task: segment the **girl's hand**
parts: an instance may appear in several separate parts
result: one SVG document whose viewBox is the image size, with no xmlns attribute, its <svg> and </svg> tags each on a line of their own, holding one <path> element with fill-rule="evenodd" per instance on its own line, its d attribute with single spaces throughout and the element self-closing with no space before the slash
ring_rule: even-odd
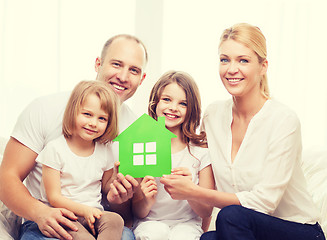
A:
<svg viewBox="0 0 327 240">
<path fill-rule="evenodd" d="M 98 209 L 93 207 L 85 206 L 84 210 L 83 211 L 83 216 L 87 222 L 91 230 L 93 235 L 97 234 L 95 232 L 94 224 L 97 217 L 98 220 L 102 215 L 103 213 L 102 211 Z"/>
<path fill-rule="evenodd" d="M 175 168 L 171 170 L 171 175 L 177 175 L 184 176 L 188 178 L 192 181 L 192 174 L 189 170 L 188 168 L 184 167 L 177 167 L 179 168 Z"/>
<path fill-rule="evenodd" d="M 140 184 L 141 191 L 142 191 L 146 200 L 150 205 L 154 204 L 156 198 L 157 192 L 157 185 L 155 181 L 155 178 L 151 176 L 145 176 Z"/>
</svg>

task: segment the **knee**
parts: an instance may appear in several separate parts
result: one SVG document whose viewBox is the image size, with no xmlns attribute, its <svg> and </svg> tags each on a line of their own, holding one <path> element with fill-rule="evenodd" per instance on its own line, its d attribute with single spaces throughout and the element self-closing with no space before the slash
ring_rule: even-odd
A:
<svg viewBox="0 0 327 240">
<path fill-rule="evenodd" d="M 124 225 L 124 221 L 122 217 L 118 214 L 113 212 L 105 212 L 101 217 L 105 221 L 102 221 L 111 225 L 109 226 L 111 226 L 117 229 L 123 229 Z"/>
<path fill-rule="evenodd" d="M 230 224 L 236 224 L 242 220 L 243 211 L 244 207 L 237 205 L 232 205 L 224 207 L 220 210 L 217 216 L 216 223 L 216 228 L 221 225 Z"/>
</svg>

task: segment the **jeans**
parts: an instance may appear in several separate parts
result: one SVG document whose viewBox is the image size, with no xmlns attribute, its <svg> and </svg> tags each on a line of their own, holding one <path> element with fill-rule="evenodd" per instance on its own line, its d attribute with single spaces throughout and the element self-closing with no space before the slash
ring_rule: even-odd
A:
<svg viewBox="0 0 327 240">
<path fill-rule="evenodd" d="M 228 206 L 220 210 L 217 217 L 216 224 L 216 231 L 212 231 L 205 233 L 201 236 L 200 240 L 290 240 L 294 239 L 299 240 L 325 240 L 324 234 L 319 224 L 304 224 L 288 221 L 265 214 L 237 205 L 231 205 L 233 206 Z"/>
<path fill-rule="evenodd" d="M 49 238 L 43 235 L 39 229 L 37 224 L 35 222 L 29 221 L 27 221 L 23 223 L 20 230 L 20 240 L 48 240 L 57 239 L 55 238 Z M 133 232 L 129 228 L 125 227 L 124 227 L 121 240 L 135 240 L 135 238 Z"/>
</svg>

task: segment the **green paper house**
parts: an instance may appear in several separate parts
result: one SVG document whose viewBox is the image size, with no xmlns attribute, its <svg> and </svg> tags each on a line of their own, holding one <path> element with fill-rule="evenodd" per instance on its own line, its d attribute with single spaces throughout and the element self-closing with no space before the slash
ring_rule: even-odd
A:
<svg viewBox="0 0 327 240">
<path fill-rule="evenodd" d="M 119 172 L 125 175 L 127 174 L 132 176 L 135 178 L 140 178 L 149 175 L 155 177 L 161 177 L 162 175 L 171 173 L 171 138 L 177 137 L 165 127 L 165 117 L 159 117 L 157 121 L 148 115 L 144 114 L 133 123 L 118 136 L 113 141 L 119 142 L 119 162 L 120 160 Z"/>
</svg>

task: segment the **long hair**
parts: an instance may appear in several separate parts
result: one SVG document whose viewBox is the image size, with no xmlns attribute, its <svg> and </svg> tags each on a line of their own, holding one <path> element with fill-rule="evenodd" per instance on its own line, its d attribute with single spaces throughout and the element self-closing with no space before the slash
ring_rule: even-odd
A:
<svg viewBox="0 0 327 240">
<path fill-rule="evenodd" d="M 262 63 L 267 57 L 266 40 L 263 34 L 259 28 L 255 26 L 245 23 L 236 24 L 229 28 L 224 30 L 221 36 L 220 41 L 219 48 L 223 42 L 229 39 L 234 40 L 244 45 L 254 51 L 258 58 L 259 63 Z M 260 88 L 261 92 L 266 99 L 270 98 L 270 94 L 268 85 L 267 74 L 264 74 L 260 82 Z"/>
<path fill-rule="evenodd" d="M 64 113 L 62 131 L 66 138 L 70 138 L 73 134 L 75 130 L 76 126 L 76 118 L 80 111 L 86 99 L 89 95 L 94 94 L 99 98 L 102 110 L 108 114 L 108 121 L 107 126 L 103 135 L 93 140 L 102 143 L 106 143 L 112 141 L 118 134 L 118 114 L 119 100 L 117 96 L 111 88 L 105 82 L 97 81 L 80 81 L 75 87 L 71 94 Z"/>
<path fill-rule="evenodd" d="M 181 125 L 182 137 L 182 141 L 186 143 L 189 148 L 189 143 L 200 146 L 206 146 L 206 136 L 205 132 L 201 132 L 197 135 L 197 129 L 200 124 L 201 112 L 201 102 L 199 90 L 195 82 L 192 77 L 188 74 L 184 72 L 178 71 L 168 71 L 161 76 L 152 89 L 150 95 L 148 107 L 148 114 L 153 118 L 157 120 L 156 108 L 161 97 L 163 91 L 166 86 L 172 83 L 177 83 L 185 92 L 187 104 L 187 109 L 185 119 Z"/>
</svg>

